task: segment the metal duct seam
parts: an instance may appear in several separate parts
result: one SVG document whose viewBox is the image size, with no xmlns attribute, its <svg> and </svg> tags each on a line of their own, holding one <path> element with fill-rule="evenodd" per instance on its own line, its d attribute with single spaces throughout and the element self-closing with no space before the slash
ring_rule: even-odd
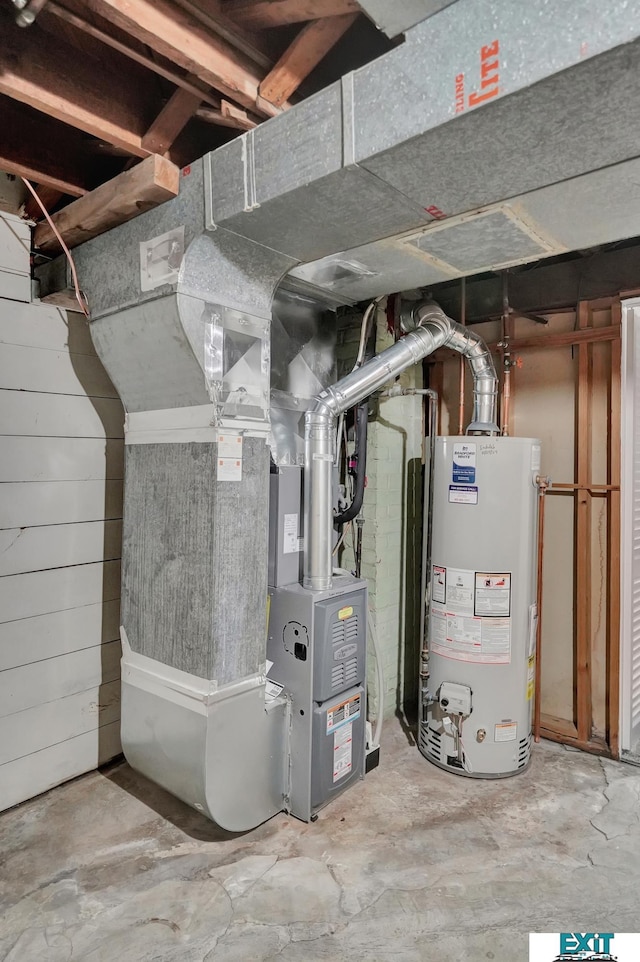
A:
<svg viewBox="0 0 640 962">
<path fill-rule="evenodd" d="M 305 418 L 305 520 L 304 587 L 314 590 L 326 590 L 332 587 L 332 472 L 334 459 L 335 425 L 338 416 L 359 403 L 409 368 L 441 347 L 448 346 L 468 359 L 474 380 L 474 413 L 467 431 L 491 434 L 499 433 L 496 422 L 497 378 L 492 358 L 483 340 L 448 317 L 436 303 L 426 303 L 415 309 L 409 316 L 417 326 L 403 338 L 359 368 L 319 394 Z"/>
</svg>

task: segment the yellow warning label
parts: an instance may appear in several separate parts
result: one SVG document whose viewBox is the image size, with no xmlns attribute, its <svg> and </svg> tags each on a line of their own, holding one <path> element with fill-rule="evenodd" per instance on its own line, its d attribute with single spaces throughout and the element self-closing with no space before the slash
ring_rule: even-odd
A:
<svg viewBox="0 0 640 962">
<path fill-rule="evenodd" d="M 532 654 L 528 659 L 527 683 L 526 694 L 527 701 L 530 701 L 533 697 L 535 685 L 535 654 Z"/>
<path fill-rule="evenodd" d="M 339 620 L 344 620 L 352 616 L 354 610 L 352 606 L 346 606 L 339 610 L 338 615 Z"/>
</svg>

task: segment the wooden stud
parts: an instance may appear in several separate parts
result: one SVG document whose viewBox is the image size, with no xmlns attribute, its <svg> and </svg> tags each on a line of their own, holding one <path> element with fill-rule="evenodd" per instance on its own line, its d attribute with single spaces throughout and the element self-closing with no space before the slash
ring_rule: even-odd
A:
<svg viewBox="0 0 640 962">
<path fill-rule="evenodd" d="M 352 13 L 357 14 L 361 9 L 355 0 L 237 0 L 237 2 L 225 5 L 229 16 L 239 23 L 257 29 L 272 27 Z"/>
<path fill-rule="evenodd" d="M 147 131 L 142 140 L 143 147 L 153 153 L 165 153 L 170 147 L 196 111 L 203 99 L 182 88 L 178 88 L 172 95 L 159 114 Z"/>
<path fill-rule="evenodd" d="M 581 487 L 575 493 L 575 556 L 576 560 L 575 583 L 575 666 L 576 688 L 576 724 L 579 740 L 589 741 L 592 733 L 591 670 L 591 648 L 592 640 L 590 600 L 591 596 L 591 496 L 588 488 L 591 472 L 591 411 L 592 361 L 590 343 L 581 342 L 578 346 L 578 376 L 576 406 L 576 454 L 577 482 Z M 579 330 L 590 326 L 591 312 L 588 302 L 579 302 L 577 309 Z"/>
<path fill-rule="evenodd" d="M 182 67 L 221 92 L 228 98 L 246 107 L 263 112 L 256 106 L 260 75 L 252 61 L 219 37 L 213 35 L 191 15 L 166 0 L 87 0 L 89 9 L 113 23 L 166 58 Z M 279 112 L 272 107 L 270 114 Z"/>
<path fill-rule="evenodd" d="M 119 175 L 53 215 L 53 222 L 68 246 L 72 247 L 119 225 L 177 195 L 179 190 L 179 169 L 168 160 L 158 155 L 152 155 L 135 167 Z M 60 249 L 58 241 L 47 222 L 36 227 L 34 234 L 34 244 L 44 251 L 56 251 Z"/>
<path fill-rule="evenodd" d="M 619 757 L 620 665 L 621 516 L 621 340 L 615 340 L 611 346 L 611 368 L 608 465 L 608 481 L 613 487 L 608 496 L 607 525 L 608 540 L 607 549 L 608 583 L 607 666 L 607 738 L 613 757 Z M 621 321 L 621 307 L 619 299 L 612 307 L 612 320 Z"/>
<path fill-rule="evenodd" d="M 359 14 L 351 14 L 312 21 L 303 28 L 260 85 L 259 94 L 265 100 L 278 107 L 282 106 L 329 51 L 350 27 Z"/>
</svg>

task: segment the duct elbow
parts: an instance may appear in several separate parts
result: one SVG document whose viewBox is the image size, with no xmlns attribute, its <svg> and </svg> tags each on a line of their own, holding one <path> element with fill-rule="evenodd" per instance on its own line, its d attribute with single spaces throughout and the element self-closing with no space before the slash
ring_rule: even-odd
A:
<svg viewBox="0 0 640 962">
<path fill-rule="evenodd" d="M 471 369 L 474 386 L 474 407 L 472 420 L 466 429 L 468 433 L 498 434 L 497 415 L 498 380 L 493 359 L 485 342 L 477 333 L 449 318 L 436 302 L 426 302 L 403 314 L 403 325 L 414 325 L 416 330 L 431 330 L 439 346 L 449 347 L 466 358 Z"/>
</svg>

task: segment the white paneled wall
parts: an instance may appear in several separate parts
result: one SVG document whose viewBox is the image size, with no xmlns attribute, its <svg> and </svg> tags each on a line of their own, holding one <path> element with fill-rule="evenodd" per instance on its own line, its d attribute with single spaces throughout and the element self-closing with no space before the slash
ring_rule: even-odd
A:
<svg viewBox="0 0 640 962">
<path fill-rule="evenodd" d="M 0 216 L 0 811 L 103 763 L 119 753 L 119 612 L 123 455 L 123 411 L 116 392 L 95 353 L 85 318 L 50 307 L 20 302 L 14 274 L 21 269 L 28 274 L 28 244 L 23 245 L 23 262 L 16 252 L 15 238 L 25 227 Z M 11 248 L 12 259 L 2 262 L 4 248 Z"/>
</svg>

